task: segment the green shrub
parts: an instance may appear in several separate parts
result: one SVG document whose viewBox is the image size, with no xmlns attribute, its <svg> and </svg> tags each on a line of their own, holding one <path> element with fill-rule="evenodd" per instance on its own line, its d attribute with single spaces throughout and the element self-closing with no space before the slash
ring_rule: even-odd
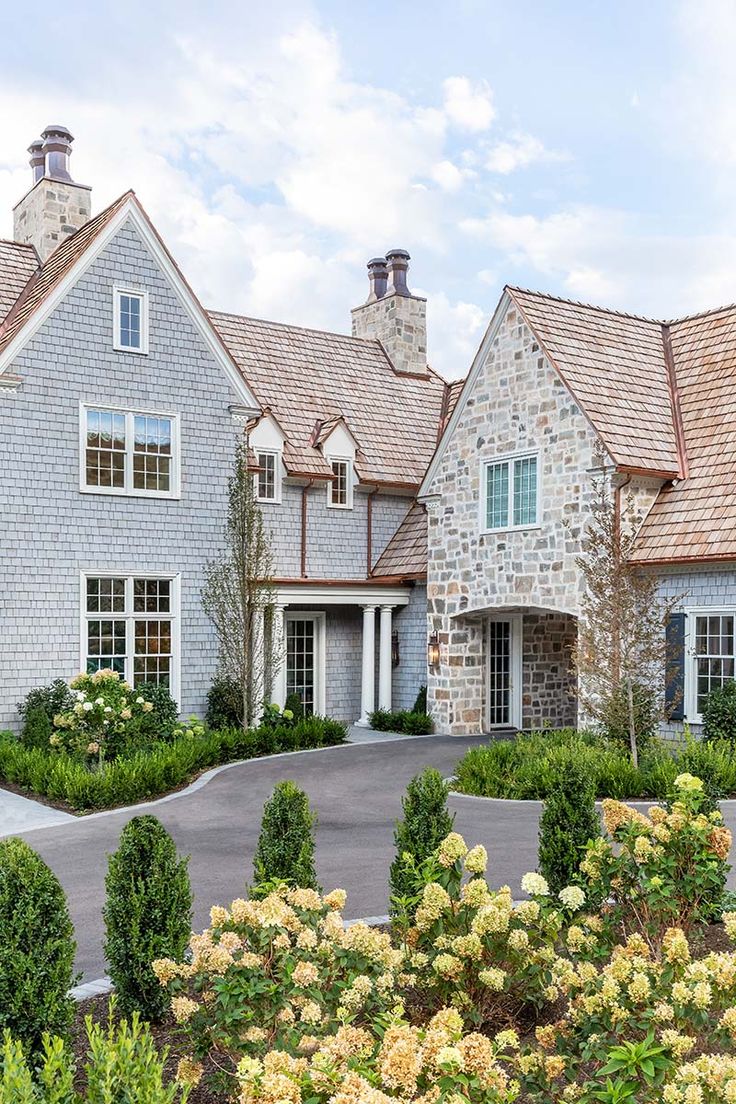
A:
<svg viewBox="0 0 736 1104">
<path fill-rule="evenodd" d="M 427 689 L 426 685 L 422 685 L 419 690 L 414 704 L 410 712 L 417 713 L 427 714 Z"/>
<path fill-rule="evenodd" d="M 370 727 L 377 731 L 389 731 L 415 735 L 428 734 L 433 731 L 433 722 L 428 714 L 405 710 L 401 711 L 388 711 L 379 709 L 369 714 Z"/>
<path fill-rule="evenodd" d="M 736 681 L 729 680 L 720 687 L 713 688 L 707 696 L 702 715 L 703 723 L 703 737 L 705 741 L 722 740 L 736 741 Z"/>
<path fill-rule="evenodd" d="M 580 879 L 579 866 L 584 857 L 588 841 L 600 836 L 600 822 L 595 806 L 595 792 L 592 780 L 576 755 L 568 749 L 560 748 L 551 758 L 556 769 L 554 785 L 546 799 L 540 822 L 538 860 L 539 870 L 546 879 L 552 892 L 556 894 L 566 886 L 578 883 Z"/>
<path fill-rule="evenodd" d="M 394 837 L 396 856 L 390 867 L 390 889 L 393 914 L 413 913 L 415 907 L 406 903 L 415 893 L 416 867 L 425 861 L 452 830 L 455 817 L 447 810 L 447 797 L 449 789 L 438 770 L 428 768 L 413 777 L 402 800 L 403 818 L 396 823 Z"/>
<path fill-rule="evenodd" d="M 145 682 L 135 687 L 136 694 L 141 696 L 153 705 L 153 711 L 145 716 L 142 728 L 143 733 L 151 739 L 166 740 L 172 738 L 178 721 L 178 707 L 176 702 L 173 698 L 167 685 L 161 682 Z"/>
<path fill-rule="evenodd" d="M 656 701 L 653 692 L 635 683 L 632 690 L 637 747 L 640 752 L 650 745 L 656 735 L 659 720 Z M 627 751 L 630 747 L 629 718 L 629 707 L 626 687 L 621 687 L 609 697 L 607 704 L 605 719 L 601 727 L 604 737 Z"/>
<path fill-rule="evenodd" d="M 296 719 L 302 719 L 304 716 L 304 709 L 300 694 L 293 692 L 287 695 L 284 708 L 292 713 Z"/>
<path fill-rule="evenodd" d="M 0 1100 L 5 1104 L 83 1104 L 105 1104 L 117 1101 L 129 1104 L 173 1104 L 180 1096 L 180 1087 L 164 1074 L 168 1050 L 157 1052 L 147 1025 L 141 1025 L 138 1015 L 115 1026 L 112 1013 L 107 1030 L 88 1017 L 85 1021 L 88 1044 L 87 1059 L 83 1071 L 86 1090 L 81 1098 L 75 1091 L 76 1065 L 73 1055 L 60 1037 L 46 1036 L 35 1062 L 29 1062 L 19 1041 L 7 1032 L 0 1047 Z"/>
<path fill-rule="evenodd" d="M 216 676 L 207 694 L 207 707 L 205 719 L 208 726 L 214 729 L 234 727 L 242 727 L 243 719 L 243 696 L 241 688 L 235 679 L 223 676 Z"/>
<path fill-rule="evenodd" d="M 76 946 L 64 892 L 57 878 L 34 850 L 19 837 L 0 840 L 0 1030 L 7 1029 L 26 1047 L 35 1052 L 40 1048 L 44 1031 L 65 1035 L 71 1023 L 74 1005 L 67 993 L 74 983 L 73 968 Z"/>
<path fill-rule="evenodd" d="M 265 804 L 259 838 L 254 860 L 254 879 L 257 886 L 280 881 L 304 888 L 318 889 L 314 860 L 314 830 L 315 817 L 310 807 L 307 795 L 291 781 L 284 781 L 277 784 L 272 795 Z"/>
<path fill-rule="evenodd" d="M 266 730 L 229 729 L 196 735 L 189 728 L 169 743 L 157 743 L 145 749 L 103 764 L 95 771 L 76 758 L 50 750 L 23 747 L 10 733 L 0 733 L 0 779 L 83 812 L 130 804 L 156 797 L 184 784 L 200 772 L 216 765 L 281 752 L 336 745 L 346 742 L 346 725 L 327 718 L 308 717 L 294 724 Z"/>
<path fill-rule="evenodd" d="M 127 1015 L 137 1011 L 150 1020 L 160 1020 L 168 1009 L 167 995 L 152 972 L 151 964 L 155 959 L 167 957 L 179 958 L 186 948 L 191 930 L 192 897 L 187 868 L 189 859 L 179 859 L 173 839 L 154 815 L 135 816 L 123 829 L 117 851 L 110 856 L 106 881 L 106 901 L 103 912 L 106 934 L 104 947 L 109 969 L 122 1012 Z"/>
<path fill-rule="evenodd" d="M 53 717 L 70 709 L 74 703 L 72 693 L 66 681 L 62 679 L 57 679 L 46 686 L 35 688 L 29 692 L 23 702 L 18 704 L 18 712 L 23 722 L 21 733 L 21 740 L 28 747 L 47 747 L 53 730 Z"/>
</svg>

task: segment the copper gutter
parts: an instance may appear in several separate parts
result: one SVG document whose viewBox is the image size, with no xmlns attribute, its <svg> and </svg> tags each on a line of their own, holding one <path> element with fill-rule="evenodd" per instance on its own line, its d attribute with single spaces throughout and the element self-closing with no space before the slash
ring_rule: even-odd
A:
<svg viewBox="0 0 736 1104">
<path fill-rule="evenodd" d="M 350 579 L 295 578 L 274 578 L 268 581 L 274 586 L 295 585 L 303 585 L 327 587 L 369 587 L 375 585 L 393 586 L 398 585 L 411 585 L 412 579 L 402 575 L 388 575 L 369 578 Z"/>
<path fill-rule="evenodd" d="M 615 471 L 631 475 L 655 478 L 668 481 L 672 481 L 681 477 L 681 471 L 668 471 L 643 468 L 617 463 L 615 467 Z"/>
<path fill-rule="evenodd" d="M 370 577 L 372 569 L 372 533 L 373 511 L 373 499 L 380 489 L 377 484 L 374 489 L 368 493 L 367 497 L 366 546 L 367 563 L 366 566 L 366 575 Z"/>
<path fill-rule="evenodd" d="M 301 508 L 301 545 L 300 568 L 302 578 L 306 578 L 307 572 L 306 568 L 307 562 L 307 504 L 308 492 L 315 480 L 311 479 L 309 483 L 302 487 Z"/>
<path fill-rule="evenodd" d="M 629 561 L 639 567 L 679 565 L 718 563 L 736 563 L 736 552 L 710 555 L 698 555 L 675 557 L 668 557 L 645 559 L 639 559 L 633 558 Z"/>
<path fill-rule="evenodd" d="M 670 328 L 668 324 L 662 324 L 662 336 L 664 356 L 667 373 L 672 411 L 672 416 L 681 478 L 687 478 L 689 473 L 684 430 L 682 419 L 671 338 Z"/>
</svg>

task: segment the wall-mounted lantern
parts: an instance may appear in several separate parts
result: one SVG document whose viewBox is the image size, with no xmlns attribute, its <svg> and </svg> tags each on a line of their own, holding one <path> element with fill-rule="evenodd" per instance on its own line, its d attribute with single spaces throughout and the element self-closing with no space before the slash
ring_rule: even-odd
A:
<svg viewBox="0 0 736 1104">
<path fill-rule="evenodd" d="M 399 666 L 400 662 L 399 635 L 397 630 L 393 630 L 391 637 L 391 657 L 392 667 L 395 668 Z"/>
<path fill-rule="evenodd" d="M 430 634 L 428 641 L 428 666 L 431 668 L 437 668 L 440 663 L 440 656 L 439 637 L 436 631 Z"/>
</svg>

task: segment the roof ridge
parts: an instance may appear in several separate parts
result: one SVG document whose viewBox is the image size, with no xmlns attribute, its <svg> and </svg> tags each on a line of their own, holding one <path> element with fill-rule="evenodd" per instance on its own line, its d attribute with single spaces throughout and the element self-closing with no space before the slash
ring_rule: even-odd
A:
<svg viewBox="0 0 736 1104">
<path fill-rule="evenodd" d="M 552 293 L 539 291 L 514 285 L 506 284 L 505 290 L 516 292 L 584 308 L 602 313 L 649 323 L 653 325 L 662 325 L 662 320 L 650 316 L 646 316 L 603 306 L 552 294 Z"/>
<path fill-rule="evenodd" d="M 700 311 L 666 320 L 663 324 L 672 326 L 680 323 L 697 319 L 724 312 L 731 311 L 736 309 L 736 302 L 716 307 L 710 308 Z"/>
<path fill-rule="evenodd" d="M 217 315 L 237 319 L 241 321 L 265 325 L 288 330 L 298 330 L 302 332 L 319 334 L 331 337 L 336 337 L 362 344 L 376 345 L 381 343 L 375 338 L 365 338 L 315 327 L 310 327 L 284 322 L 278 322 L 273 320 L 210 308 L 205 308 L 207 315 Z"/>
<path fill-rule="evenodd" d="M 11 245 L 20 249 L 24 249 L 36 253 L 36 249 L 31 243 L 25 242 L 19 242 L 14 239 L 0 237 L 0 245 Z"/>
</svg>

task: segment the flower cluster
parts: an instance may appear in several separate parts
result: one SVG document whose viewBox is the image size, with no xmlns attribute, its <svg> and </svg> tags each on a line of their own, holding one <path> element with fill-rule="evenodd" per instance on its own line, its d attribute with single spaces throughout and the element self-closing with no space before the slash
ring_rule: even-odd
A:
<svg viewBox="0 0 736 1104">
<path fill-rule="evenodd" d="M 49 739 L 52 747 L 88 758 L 112 758 L 135 732 L 150 726 L 154 705 L 134 689 L 113 670 L 101 669 L 92 674 L 80 674 L 70 682 L 74 703 L 70 710 L 56 715 L 53 719 L 54 730 Z"/>
<path fill-rule="evenodd" d="M 285 1051 L 270 1051 L 263 1060 L 244 1058 L 238 1066 L 239 1104 L 379 1104 L 432 1104 L 440 1100 L 468 1104 L 511 1104 L 519 1091 L 502 1063 L 512 1056 L 519 1043 L 514 1031 L 500 1032 L 494 1040 L 477 1033 L 462 1033 L 462 1019 L 454 1009 L 443 1009 L 422 1028 L 409 1025 L 401 1015 L 392 1016 L 382 1033 L 346 1025 L 297 1057 Z"/>
<path fill-rule="evenodd" d="M 233 1067 L 242 1056 L 255 1057 L 272 1048 L 298 1054 L 317 1046 L 320 1039 L 349 1024 L 363 1024 L 398 1007 L 398 978 L 404 958 L 403 950 L 393 947 L 389 935 L 359 922 L 346 928 L 340 914 L 345 902 L 344 891 L 336 890 L 323 897 L 312 889 L 282 887 L 261 899 L 234 900 L 229 909 L 216 905 L 211 911 L 211 927 L 191 938 L 190 959 L 179 964 L 165 958 L 152 964 L 158 980 L 172 992 L 172 1012 L 192 1042 L 193 1058 L 199 1060 L 213 1048 Z"/>
</svg>

